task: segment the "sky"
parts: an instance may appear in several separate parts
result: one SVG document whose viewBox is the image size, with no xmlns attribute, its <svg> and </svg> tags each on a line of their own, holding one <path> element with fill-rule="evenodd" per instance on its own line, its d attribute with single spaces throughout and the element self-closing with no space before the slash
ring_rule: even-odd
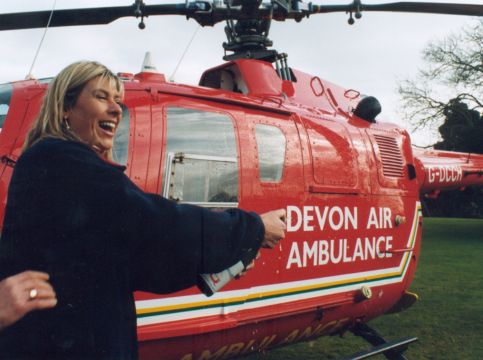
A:
<svg viewBox="0 0 483 360">
<path fill-rule="evenodd" d="M 400 98 L 397 92 L 397 85 L 400 80 L 414 77 L 418 69 L 424 67 L 422 51 L 430 41 L 441 39 L 475 21 L 473 17 L 443 15 L 380 13 L 367 12 L 352 26 L 347 24 L 348 15 L 343 13 L 314 15 L 298 24 L 293 21 L 272 23 L 269 37 L 278 51 L 288 53 L 289 66 L 340 85 L 378 98 L 382 106 L 382 113 L 378 116 L 379 120 L 396 123 L 410 131 L 413 143 L 422 146 L 434 143 L 437 138 L 437 132 L 412 132 L 411 126 L 404 121 Z M 152 60 L 157 69 L 170 79 L 185 49 L 186 54 L 173 78 L 177 82 L 196 85 L 204 70 L 222 63 L 223 50 L 221 45 L 225 39 L 223 22 L 213 27 L 198 28 L 198 23 L 180 16 L 147 17 L 145 30 L 139 30 L 135 18 L 120 19 L 108 25 L 76 27 L 51 28 L 47 32 L 32 72 L 34 77 L 40 78 L 53 76 L 70 63 L 83 59 L 100 61 L 116 72 L 136 73 L 140 71 L 145 52 L 151 52 Z M 0 83 L 22 80 L 28 73 L 45 29 L 0 31 L 1 54 L 0 59 Z M 56 9 L 71 8 L 100 7 L 98 0 L 23 0 L 21 1 L 0 1 L 0 13 L 48 10 L 56 3 Z M 103 0 L 101 6 L 126 6 L 132 4 L 134 0 Z M 483 4 L 483 0 L 453 1 L 438 0 L 442 2 Z M 334 4 L 351 2 L 346 1 L 313 1 L 314 4 Z M 145 4 L 173 3 L 177 1 L 163 1 L 145 0 Z M 366 4 L 386 2 L 365 0 Z M 186 48 L 195 33 L 194 41 Z"/>
</svg>

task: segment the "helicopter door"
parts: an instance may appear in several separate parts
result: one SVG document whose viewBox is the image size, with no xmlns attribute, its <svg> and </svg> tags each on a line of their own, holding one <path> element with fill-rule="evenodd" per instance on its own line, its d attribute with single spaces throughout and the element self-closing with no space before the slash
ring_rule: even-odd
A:
<svg viewBox="0 0 483 360">
<path fill-rule="evenodd" d="M 339 122 L 329 119 L 325 119 L 321 122 L 305 118 L 303 120 L 308 137 L 312 163 L 313 180 L 309 180 L 309 191 L 312 193 L 356 193 L 360 191 L 358 181 L 357 162 L 358 157 L 350 135 L 346 127 Z"/>
<path fill-rule="evenodd" d="M 300 143 L 297 129 L 293 120 L 287 115 L 268 113 L 261 114 L 246 114 L 246 123 L 248 127 L 246 136 L 240 135 L 247 142 L 241 146 L 248 148 L 241 154 L 243 163 L 251 169 L 250 179 L 242 184 L 244 193 L 250 196 L 250 201 L 256 208 L 265 211 L 272 210 L 277 207 L 285 207 L 287 203 L 298 201 L 304 197 L 302 159 Z M 243 129 L 240 125 L 240 133 Z M 254 149 L 254 152 L 247 149 Z"/>
<path fill-rule="evenodd" d="M 241 155 L 241 160 L 244 165 L 241 185 L 244 196 L 243 208 L 256 209 L 260 213 L 280 208 L 285 208 L 289 205 L 301 206 L 305 196 L 304 191 L 303 161 L 298 132 L 295 123 L 289 114 L 279 114 L 264 112 L 247 113 L 245 122 L 239 126 L 240 137 L 245 142 L 240 145 L 244 150 Z M 285 260 L 290 248 L 290 244 L 296 237 L 294 233 L 287 233 L 285 239 L 273 250 L 262 250 L 262 257 L 255 265 L 258 274 L 264 274 L 264 277 L 251 277 L 250 272 L 245 276 L 250 279 L 252 287 L 262 286 L 285 281 Z"/>
<path fill-rule="evenodd" d="M 158 124 L 162 124 L 162 120 L 152 116 L 152 109 L 156 105 L 149 105 L 152 101 L 150 90 L 126 87 L 122 109 L 122 118 L 115 135 L 113 149 L 113 158 L 114 162 L 126 166 L 125 174 L 138 186 L 145 191 L 153 193 L 157 192 L 158 186 L 159 162 L 161 151 L 159 144 L 162 138 L 162 134 L 155 131 Z"/>
<path fill-rule="evenodd" d="M 224 208 L 237 207 L 239 200 L 239 180 L 237 146 L 233 121 L 228 114 L 211 111 L 173 106 L 167 106 L 166 111 L 166 135 L 165 170 L 164 186 L 162 192 L 165 197 L 184 203 L 189 203 L 211 208 Z"/>
</svg>

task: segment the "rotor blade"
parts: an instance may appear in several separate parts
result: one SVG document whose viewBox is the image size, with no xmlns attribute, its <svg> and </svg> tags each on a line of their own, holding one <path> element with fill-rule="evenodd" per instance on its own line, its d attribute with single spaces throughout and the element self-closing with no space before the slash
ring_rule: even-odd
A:
<svg viewBox="0 0 483 360">
<path fill-rule="evenodd" d="M 107 24 L 121 17 L 126 16 L 133 15 L 133 9 L 130 7 L 111 7 L 107 8 L 85 9 L 53 10 L 52 18 L 49 27 L 77 25 Z M 39 11 L 37 12 L 28 12 L 18 13 L 0 14 L 0 30 L 28 29 L 33 28 L 41 28 L 45 27 L 52 12 L 50 11 Z"/>
<path fill-rule="evenodd" d="M 417 2 L 394 2 L 396 3 L 376 4 L 360 4 L 359 9 L 361 11 L 378 11 L 401 12 L 425 13 L 456 15 L 479 16 L 483 16 L 483 5 L 469 4 L 443 3 Z M 345 12 L 355 12 L 358 7 L 354 4 L 348 4 L 346 5 L 313 5 L 312 13 Z"/>
<path fill-rule="evenodd" d="M 137 6 L 134 5 L 130 6 L 123 6 L 92 8 L 76 9 L 54 10 L 49 27 L 54 27 L 84 25 L 96 25 L 107 24 L 123 17 L 137 17 L 135 11 Z M 50 11 L 39 11 L 37 12 L 26 12 L 18 13 L 0 14 L 0 30 L 11 30 L 37 28 L 41 28 L 45 27 L 52 12 Z M 179 4 L 145 5 L 142 9 L 143 16 L 156 15 L 184 15 L 195 14 L 199 11 L 207 11 L 211 10 L 210 4 L 206 2 L 189 3 L 188 7 L 185 3 Z"/>
<path fill-rule="evenodd" d="M 123 6 L 61 10 L 0 14 L 0 31 L 21 29 L 42 28 L 46 26 L 52 12 L 52 17 L 49 27 L 108 24 L 122 17 L 140 17 L 136 12 L 137 6 L 134 4 L 130 6 Z M 306 4 L 307 7 L 299 11 L 288 10 L 281 7 L 275 8 L 273 12 L 267 7 L 262 4 L 258 10 L 261 17 L 266 18 L 272 14 L 275 20 L 283 21 L 289 18 L 300 20 L 304 17 L 312 14 L 333 12 L 382 11 L 431 13 L 476 16 L 483 16 L 483 5 L 444 3 L 412 2 L 400 2 L 381 4 L 362 5 L 359 0 L 355 0 L 353 3 L 344 5 L 317 5 L 310 3 Z M 193 18 L 203 26 L 211 26 L 219 22 L 229 19 L 237 20 L 244 18 L 251 18 L 250 14 L 243 13 L 243 9 L 228 8 L 214 4 L 210 1 L 198 0 L 179 4 L 143 5 L 141 9 L 144 17 L 155 15 L 183 15 L 189 18 Z"/>
</svg>

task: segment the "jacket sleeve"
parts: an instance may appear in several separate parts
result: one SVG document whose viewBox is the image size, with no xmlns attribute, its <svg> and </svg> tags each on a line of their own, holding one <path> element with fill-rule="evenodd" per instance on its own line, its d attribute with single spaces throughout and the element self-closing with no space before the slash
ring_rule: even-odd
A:
<svg viewBox="0 0 483 360">
<path fill-rule="evenodd" d="M 259 248 L 264 234 L 263 224 L 257 214 L 246 212 L 238 209 L 216 212 L 192 205 L 178 205 L 159 196 L 147 194 L 138 191 L 129 198 L 130 207 L 139 211 L 130 211 L 128 215 L 137 217 L 137 225 L 128 230 L 137 232 L 131 236 L 139 240 L 133 267 L 135 271 L 134 284 L 135 290 L 141 290 L 160 293 L 174 292 L 191 286 L 196 283 L 196 278 L 199 273 L 216 273 L 236 263 L 248 251 Z"/>
</svg>

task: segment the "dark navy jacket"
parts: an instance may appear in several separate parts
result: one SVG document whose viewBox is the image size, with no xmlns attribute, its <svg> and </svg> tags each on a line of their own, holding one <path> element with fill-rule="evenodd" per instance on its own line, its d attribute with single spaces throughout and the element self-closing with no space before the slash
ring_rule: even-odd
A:
<svg viewBox="0 0 483 360">
<path fill-rule="evenodd" d="M 139 290 L 161 293 L 169 293 L 195 285 L 198 273 L 217 272 L 235 263 L 250 249 L 259 249 L 264 233 L 263 224 L 258 215 L 235 209 L 222 212 L 213 212 L 196 206 L 178 205 L 157 195 L 144 193 L 123 174 L 123 167 L 107 163 L 88 147 L 80 143 L 55 139 L 45 139 L 28 149 L 18 160 L 10 184 L 4 226 L 0 244 L 0 279 L 27 269 L 44 271 L 50 274 L 52 284 L 57 294 L 58 304 L 54 309 L 31 313 L 14 325 L 0 333 L 0 358 L 30 357 L 50 359 L 59 358 L 97 358 L 128 359 L 137 357 L 136 320 L 132 291 Z"/>
</svg>

